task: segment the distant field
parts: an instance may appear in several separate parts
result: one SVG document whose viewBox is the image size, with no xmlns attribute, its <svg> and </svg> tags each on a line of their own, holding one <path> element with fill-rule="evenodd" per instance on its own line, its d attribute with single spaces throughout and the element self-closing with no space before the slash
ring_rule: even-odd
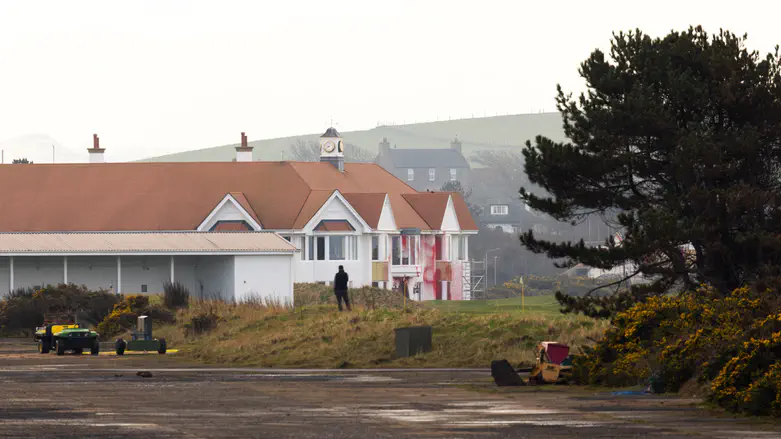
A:
<svg viewBox="0 0 781 439">
<path fill-rule="evenodd" d="M 484 314 L 489 313 L 524 313 L 529 315 L 560 316 L 559 305 L 553 295 L 545 295 L 541 296 L 527 296 L 524 300 L 524 309 L 522 310 L 520 297 L 507 299 L 485 300 L 461 301 L 435 301 L 425 302 L 424 306 L 438 309 L 445 312 L 454 312 Z"/>
</svg>

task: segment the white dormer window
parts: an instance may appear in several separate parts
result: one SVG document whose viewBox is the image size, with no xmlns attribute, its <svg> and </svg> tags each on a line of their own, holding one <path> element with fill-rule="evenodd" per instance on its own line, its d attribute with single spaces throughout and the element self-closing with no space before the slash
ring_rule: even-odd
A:
<svg viewBox="0 0 781 439">
<path fill-rule="evenodd" d="M 407 180 L 410 181 L 414 181 L 414 169 L 410 168 L 408 168 L 407 171 Z"/>
<path fill-rule="evenodd" d="M 508 205 L 491 205 L 490 208 L 491 215 L 508 215 L 509 211 Z"/>
<path fill-rule="evenodd" d="M 435 181 L 436 179 L 436 169 L 434 168 L 429 168 L 429 181 Z"/>
<path fill-rule="evenodd" d="M 451 168 L 450 171 L 450 181 L 456 181 L 457 179 L 457 170 L 453 168 Z"/>
</svg>

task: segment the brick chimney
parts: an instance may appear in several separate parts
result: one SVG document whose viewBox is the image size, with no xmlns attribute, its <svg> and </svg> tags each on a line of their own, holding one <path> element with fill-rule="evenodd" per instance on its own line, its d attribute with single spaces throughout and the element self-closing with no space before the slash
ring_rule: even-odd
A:
<svg viewBox="0 0 781 439">
<path fill-rule="evenodd" d="M 236 162 L 250 162 L 253 160 L 252 155 L 253 147 L 248 146 L 248 142 L 246 134 L 243 131 L 241 134 L 241 145 L 235 148 L 237 152 L 236 157 Z"/>
<path fill-rule="evenodd" d="M 90 159 L 90 163 L 104 163 L 105 161 L 104 156 L 105 148 L 100 148 L 99 143 L 99 138 L 97 134 L 93 134 L 93 147 L 87 149 L 89 154 Z"/>
</svg>

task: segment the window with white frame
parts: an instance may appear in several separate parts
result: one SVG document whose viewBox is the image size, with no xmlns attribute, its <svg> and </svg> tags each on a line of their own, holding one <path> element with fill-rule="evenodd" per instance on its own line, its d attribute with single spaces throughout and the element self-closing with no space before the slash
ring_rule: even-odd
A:
<svg viewBox="0 0 781 439">
<path fill-rule="evenodd" d="M 407 180 L 410 181 L 414 181 L 414 169 L 410 168 L 408 168 L 407 171 Z"/>
<path fill-rule="evenodd" d="M 305 260 L 316 261 L 334 260 L 336 261 L 343 260 L 358 260 L 358 236 L 352 235 L 331 235 L 329 236 L 310 236 L 306 238 Z"/>
<path fill-rule="evenodd" d="M 466 252 L 467 236 L 459 236 L 454 238 L 457 240 L 457 258 L 460 262 L 466 260 Z"/>
<path fill-rule="evenodd" d="M 436 169 L 434 168 L 429 168 L 429 181 L 435 181 L 436 179 Z"/>
<path fill-rule="evenodd" d="M 508 215 L 509 211 L 509 209 L 508 205 L 491 205 L 490 208 L 491 215 Z"/>
<path fill-rule="evenodd" d="M 418 252 L 419 252 L 420 238 L 419 236 L 393 236 L 391 242 L 392 249 L 391 252 L 392 256 L 391 261 L 391 265 L 400 265 L 404 266 L 409 265 L 416 265 L 419 257 Z"/>
<path fill-rule="evenodd" d="M 451 168 L 450 171 L 450 181 L 456 181 L 457 179 L 457 169 Z"/>
<path fill-rule="evenodd" d="M 371 238 L 372 252 L 372 261 L 379 261 L 380 259 L 379 248 L 379 241 L 380 237 L 378 236 L 372 236 Z"/>
</svg>

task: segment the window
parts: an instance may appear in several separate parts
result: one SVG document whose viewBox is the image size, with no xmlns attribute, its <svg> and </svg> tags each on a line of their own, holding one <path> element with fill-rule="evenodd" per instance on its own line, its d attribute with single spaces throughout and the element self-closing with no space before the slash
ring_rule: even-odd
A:
<svg viewBox="0 0 781 439">
<path fill-rule="evenodd" d="M 291 242 L 292 238 L 291 236 L 287 235 L 286 236 L 282 236 L 283 238 L 289 242 Z"/>
<path fill-rule="evenodd" d="M 372 252 L 372 261 L 376 261 L 380 260 L 379 253 L 379 236 L 372 236 L 371 238 Z"/>
<path fill-rule="evenodd" d="M 346 260 L 345 236 L 329 236 L 329 260 Z"/>
<path fill-rule="evenodd" d="M 350 251 L 348 254 L 348 259 L 353 260 L 357 260 L 358 258 L 358 236 L 348 236 L 348 241 L 350 244 Z"/>
<path fill-rule="evenodd" d="M 310 236 L 306 238 L 306 240 L 305 259 L 308 260 L 314 260 L 314 251 L 315 247 L 314 236 Z"/>
<path fill-rule="evenodd" d="M 491 205 L 490 208 L 491 215 L 508 215 L 509 211 L 508 205 Z"/>
<path fill-rule="evenodd" d="M 408 168 L 407 171 L 407 180 L 410 181 L 414 181 L 414 169 L 410 168 Z"/>
<path fill-rule="evenodd" d="M 141 293 L 147 293 L 148 291 L 148 286 L 146 284 L 142 284 L 141 287 Z"/>
<path fill-rule="evenodd" d="M 457 243 L 457 260 L 462 261 L 466 260 L 466 252 L 467 236 L 459 236 L 461 237 L 456 237 Z"/>
<path fill-rule="evenodd" d="M 435 238 L 435 259 L 438 261 L 442 260 L 443 248 L 442 249 L 443 241 L 442 236 L 440 235 L 436 235 Z"/>
<path fill-rule="evenodd" d="M 435 181 L 436 179 L 436 169 L 434 168 L 429 168 L 429 181 Z"/>
<path fill-rule="evenodd" d="M 450 181 L 456 181 L 457 179 L 457 169 L 451 168 L 450 171 Z"/>
<path fill-rule="evenodd" d="M 416 265 L 418 262 L 418 255 L 420 240 L 420 236 L 408 236 L 394 236 L 392 239 L 392 265 Z"/>
<path fill-rule="evenodd" d="M 321 236 L 320 237 L 316 237 L 317 249 L 317 260 L 325 260 L 326 238 L 327 237 Z"/>
</svg>

